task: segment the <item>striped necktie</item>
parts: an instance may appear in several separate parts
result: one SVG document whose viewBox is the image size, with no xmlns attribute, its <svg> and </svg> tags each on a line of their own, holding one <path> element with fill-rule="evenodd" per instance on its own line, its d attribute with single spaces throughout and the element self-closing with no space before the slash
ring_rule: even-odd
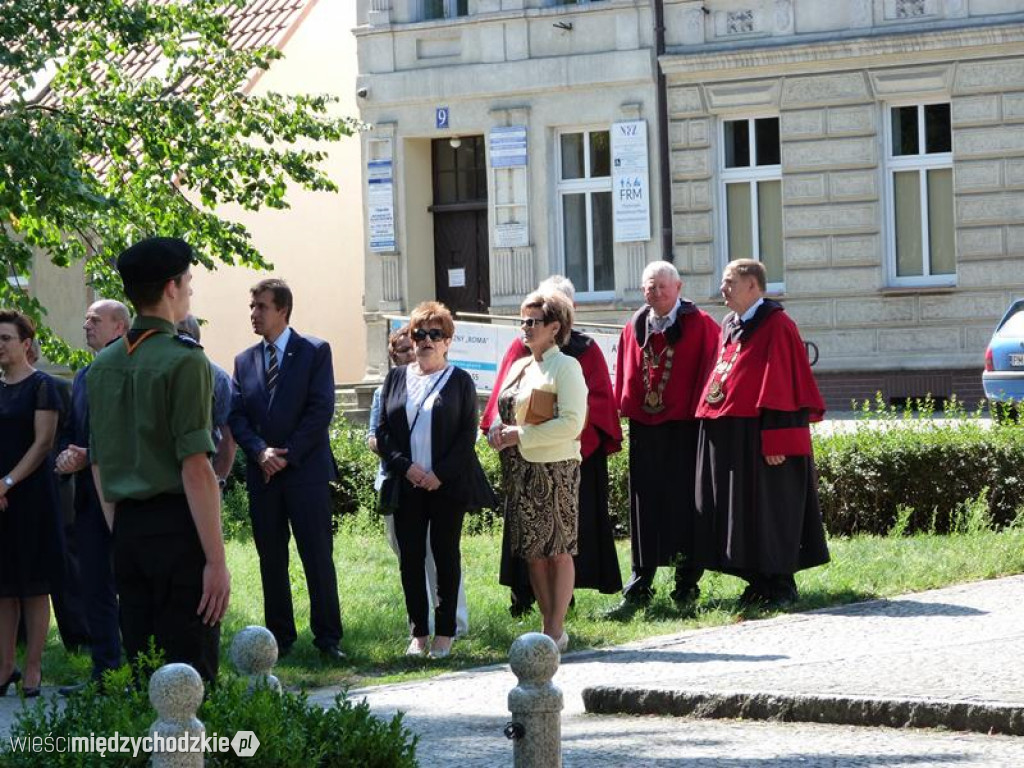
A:
<svg viewBox="0 0 1024 768">
<path fill-rule="evenodd" d="M 266 378 L 267 391 L 272 394 L 276 386 L 279 373 L 279 367 L 277 353 L 277 347 L 273 344 L 268 344 L 269 361 Z"/>
</svg>

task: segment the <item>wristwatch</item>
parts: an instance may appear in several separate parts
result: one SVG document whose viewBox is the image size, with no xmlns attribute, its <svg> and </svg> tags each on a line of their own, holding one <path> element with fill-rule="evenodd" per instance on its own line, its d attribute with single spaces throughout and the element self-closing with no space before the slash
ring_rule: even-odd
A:
<svg viewBox="0 0 1024 768">
<path fill-rule="evenodd" d="M 12 488 L 15 484 L 14 480 L 9 474 L 3 478 L 3 482 L 7 488 Z"/>
</svg>

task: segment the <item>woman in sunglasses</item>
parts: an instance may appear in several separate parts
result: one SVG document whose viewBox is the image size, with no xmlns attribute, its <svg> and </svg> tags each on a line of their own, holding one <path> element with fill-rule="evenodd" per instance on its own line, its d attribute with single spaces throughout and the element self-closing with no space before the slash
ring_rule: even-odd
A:
<svg viewBox="0 0 1024 768">
<path fill-rule="evenodd" d="M 581 448 L 580 435 L 585 424 L 588 390 L 579 362 L 559 350 L 569 339 L 574 317 L 572 303 L 561 292 L 532 293 L 520 306 L 524 341 L 531 354 L 512 363 L 498 397 L 499 419 L 488 432 L 488 442 L 500 452 L 505 493 L 505 518 L 512 554 L 526 560 L 531 584 L 542 616 L 543 630 L 563 652 L 570 641 L 563 622 L 574 588 L 574 556 L 577 551 Z"/>
<path fill-rule="evenodd" d="M 448 308 L 437 302 L 423 302 L 412 311 L 409 327 L 415 353 L 414 362 L 391 369 L 381 390 L 382 411 L 376 432 L 377 446 L 388 475 L 381 495 L 396 499 L 393 510 L 395 535 L 398 543 L 401 579 L 412 636 L 406 654 L 443 658 L 449 655 L 456 628 L 456 605 L 461 573 L 460 539 L 464 512 L 471 507 L 493 507 L 496 502 L 474 451 L 477 424 L 476 389 L 469 373 L 448 364 L 447 356 L 455 326 Z M 430 640 L 425 564 L 428 536 L 437 571 L 437 602 L 434 612 L 434 638 Z"/>
</svg>

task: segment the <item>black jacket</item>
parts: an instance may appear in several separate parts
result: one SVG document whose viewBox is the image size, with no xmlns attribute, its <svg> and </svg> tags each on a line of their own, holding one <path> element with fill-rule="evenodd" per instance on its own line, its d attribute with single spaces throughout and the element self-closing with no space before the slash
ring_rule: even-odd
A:
<svg viewBox="0 0 1024 768">
<path fill-rule="evenodd" d="M 478 419 L 476 390 L 471 376 L 462 369 L 455 368 L 438 394 L 431 411 L 431 442 L 432 470 L 442 484 L 435 493 L 471 508 L 495 507 L 496 499 L 477 458 L 474 447 L 477 434 Z M 381 413 L 376 435 L 381 457 L 389 476 L 400 480 L 403 495 L 413 487 L 404 476 L 411 465 L 410 426 L 406 413 L 406 365 L 389 370 L 381 391 Z"/>
</svg>

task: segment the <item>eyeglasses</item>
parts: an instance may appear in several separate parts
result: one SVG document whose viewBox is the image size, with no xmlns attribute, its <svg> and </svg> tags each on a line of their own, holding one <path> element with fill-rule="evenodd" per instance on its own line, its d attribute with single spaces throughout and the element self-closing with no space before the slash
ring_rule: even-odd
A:
<svg viewBox="0 0 1024 768">
<path fill-rule="evenodd" d="M 446 338 L 443 330 L 437 328 L 425 329 L 419 328 L 411 332 L 411 336 L 413 340 L 419 342 L 423 341 L 429 337 L 430 340 L 436 342 Z"/>
<path fill-rule="evenodd" d="M 17 335 L 5 334 L 0 334 L 0 342 L 7 343 L 11 341 L 16 339 L 21 340 Z"/>
<path fill-rule="evenodd" d="M 539 319 L 530 317 L 531 318 L 521 318 L 520 323 L 521 327 L 530 328 L 541 325 L 546 325 L 549 321 L 543 317 Z"/>
</svg>

